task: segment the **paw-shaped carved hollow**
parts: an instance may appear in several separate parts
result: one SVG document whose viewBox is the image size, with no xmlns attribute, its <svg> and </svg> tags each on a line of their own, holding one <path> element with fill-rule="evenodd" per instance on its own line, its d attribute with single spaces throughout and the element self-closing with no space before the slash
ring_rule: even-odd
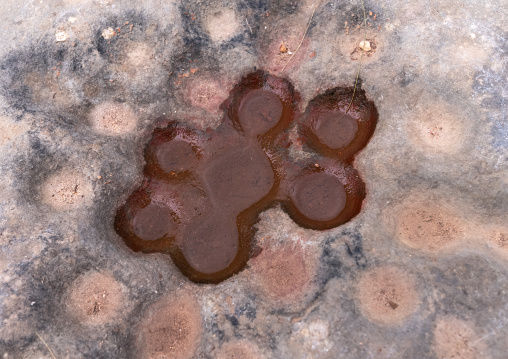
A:
<svg viewBox="0 0 508 359">
<path fill-rule="evenodd" d="M 145 179 L 117 212 L 114 228 L 132 250 L 147 253 L 167 253 L 184 274 L 193 281 L 213 283 L 220 282 L 241 270 L 246 264 L 252 251 L 255 225 L 261 212 L 279 203 L 295 222 L 304 227 L 319 230 L 329 229 L 345 223 L 359 213 L 365 194 L 365 185 L 352 165 L 353 156 L 366 145 L 374 130 L 378 116 L 374 104 L 367 100 L 362 90 L 357 90 L 350 108 L 346 113 L 353 94 L 352 88 L 334 88 L 312 100 L 303 114 L 296 112 L 300 98 L 290 81 L 259 71 L 244 77 L 221 106 L 224 111 L 224 119 L 220 127 L 211 133 L 192 129 L 174 121 L 170 122 L 166 128 L 156 129 L 145 151 L 146 165 L 144 169 Z M 290 145 L 288 130 L 295 123 L 305 147 L 313 156 L 305 161 L 293 162 L 288 154 Z"/>
</svg>

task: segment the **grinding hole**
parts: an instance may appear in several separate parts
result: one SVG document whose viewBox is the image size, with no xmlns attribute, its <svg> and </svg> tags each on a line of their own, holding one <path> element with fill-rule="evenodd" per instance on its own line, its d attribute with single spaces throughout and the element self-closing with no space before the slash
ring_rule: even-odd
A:
<svg viewBox="0 0 508 359">
<path fill-rule="evenodd" d="M 148 253 L 159 252 L 168 253 L 182 272 L 193 281 L 213 283 L 220 282 L 244 268 L 252 251 L 255 225 L 261 212 L 280 202 L 296 223 L 306 228 L 321 229 L 333 228 L 348 221 L 359 213 L 365 193 L 364 185 L 352 164 L 354 154 L 366 145 L 375 127 L 377 116 L 375 108 L 362 91 L 357 91 L 349 114 L 342 116 L 352 96 L 352 89 L 334 88 L 312 100 L 300 125 L 302 133 L 308 135 L 310 149 L 315 156 L 312 160 L 294 161 L 288 154 L 289 141 L 288 130 L 299 116 L 297 112 L 299 97 L 291 83 L 287 80 L 259 71 L 248 75 L 239 82 L 221 107 L 227 115 L 226 120 L 213 132 L 204 132 L 184 125 L 174 120 L 168 120 L 165 128 L 156 129 L 146 149 L 145 181 L 118 211 L 114 226 L 131 249 Z M 281 296 L 290 289 L 280 284 Z M 337 138 L 328 136 L 330 131 L 337 131 Z M 281 264 L 273 271 L 280 272 L 285 266 Z M 294 281 L 287 281 L 290 287 Z"/>
</svg>

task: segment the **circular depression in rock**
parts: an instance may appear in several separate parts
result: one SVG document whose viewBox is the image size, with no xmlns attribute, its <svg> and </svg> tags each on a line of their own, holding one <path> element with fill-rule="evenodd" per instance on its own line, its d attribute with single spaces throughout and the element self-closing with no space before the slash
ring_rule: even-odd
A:
<svg viewBox="0 0 508 359">
<path fill-rule="evenodd" d="M 182 247 L 182 251 L 185 258 L 192 267 L 192 268 L 201 273 L 208 274 L 212 274 L 223 270 L 227 268 L 235 258 L 239 249 L 239 239 L 238 230 L 235 222 L 227 218 L 223 217 L 219 215 L 211 215 L 206 218 L 199 218 L 187 226 L 183 236 L 184 240 Z"/>
<path fill-rule="evenodd" d="M 313 130 L 322 143 L 333 149 L 337 149 L 347 147 L 354 139 L 358 130 L 358 125 L 357 120 L 347 114 L 336 111 L 326 111 L 319 114 L 313 124 Z"/>
<path fill-rule="evenodd" d="M 199 131 L 172 118 L 166 119 L 167 127 L 155 129 L 151 140 L 145 150 L 144 178 L 140 185 L 117 212 L 114 228 L 132 250 L 148 253 L 158 252 L 170 255 L 176 265 L 188 278 L 196 282 L 217 283 L 237 273 L 246 266 L 253 246 L 255 226 L 262 211 L 278 204 L 302 227 L 320 230 L 333 228 L 348 221 L 359 213 L 365 194 L 365 186 L 353 165 L 354 156 L 368 141 L 377 123 L 377 112 L 362 90 L 358 91 L 350 113 L 343 118 L 339 108 L 350 101 L 354 89 L 337 87 L 326 91 L 309 102 L 309 109 L 303 115 L 307 121 L 297 113 L 300 96 L 289 81 L 260 70 L 247 75 L 234 87 L 229 96 L 219 107 L 225 121 L 214 130 Z M 278 289 L 273 288 L 275 296 L 286 297 L 285 292 L 300 287 L 300 282 L 289 273 L 283 276 L 284 269 L 300 258 L 295 253 L 285 265 L 280 258 L 273 258 L 270 269 L 278 273 L 271 278 L 280 280 Z M 204 87 L 204 93 L 194 93 L 189 102 L 209 112 L 220 99 L 212 96 L 220 86 L 220 82 L 210 80 Z M 292 130 L 305 136 L 314 157 L 310 159 L 294 159 L 286 152 L 290 146 Z M 321 115 L 318 131 L 330 146 L 347 146 L 337 150 L 323 144 L 309 127 L 316 115 Z M 174 214 L 156 207 L 162 204 L 174 212 L 176 230 L 167 219 Z M 191 93 L 201 88 L 195 83 L 185 89 Z M 338 136 L 325 137 L 335 130 L 341 132 Z M 305 276 L 302 286 L 306 288 L 308 282 Z"/>
<path fill-rule="evenodd" d="M 227 41 L 231 39 L 238 34 L 241 28 L 239 21 L 234 10 L 227 8 L 220 9 L 216 9 L 209 12 L 205 22 L 204 26 L 209 35 L 211 39 L 218 42 L 222 42 Z"/>
<path fill-rule="evenodd" d="M 176 230 L 176 225 L 173 217 L 174 213 L 169 208 L 163 207 L 153 203 L 150 203 L 135 214 L 132 220 L 132 224 L 133 232 L 140 238 L 144 240 L 156 240 L 164 237 L 167 235 L 173 235 Z"/>
<path fill-rule="evenodd" d="M 244 131 L 247 133 L 255 135 L 260 135 L 266 132 L 276 125 L 281 118 L 283 110 L 283 105 L 278 95 L 274 92 L 262 89 L 258 89 L 249 91 L 241 101 L 238 111 L 238 115 L 240 123 Z"/>
<path fill-rule="evenodd" d="M 338 178 L 330 174 L 320 172 L 306 175 L 296 180 L 292 197 L 293 202 L 297 209 L 306 217 L 312 220 L 321 221 L 328 221 L 337 217 L 345 207 L 346 201 L 346 193 L 343 185 Z"/>
<path fill-rule="evenodd" d="M 183 172 L 192 170 L 197 165 L 197 155 L 191 143 L 184 140 L 176 138 L 161 145 L 156 149 L 155 154 L 158 163 L 162 170 L 164 170 L 167 174 Z"/>
</svg>

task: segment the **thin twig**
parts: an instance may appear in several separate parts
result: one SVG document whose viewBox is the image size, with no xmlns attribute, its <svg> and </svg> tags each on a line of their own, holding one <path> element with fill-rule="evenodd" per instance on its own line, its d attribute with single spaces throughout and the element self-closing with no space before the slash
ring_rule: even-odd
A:
<svg viewBox="0 0 508 359">
<path fill-rule="evenodd" d="M 291 318 L 290 322 L 293 324 L 298 322 L 304 319 L 315 309 L 321 304 L 321 300 L 316 300 L 305 310 L 303 314 L 299 316 L 295 316 Z"/>
<path fill-rule="evenodd" d="M 281 70 L 281 72 L 284 71 L 284 70 L 291 60 L 293 58 L 300 48 L 303 42 L 311 23 L 313 17 L 316 10 L 319 5 L 319 1 L 316 6 L 315 6 L 311 15 L 304 33 L 300 42 L 297 48 L 285 64 Z"/>
<path fill-rule="evenodd" d="M 362 47 L 361 49 L 362 50 L 361 54 L 361 57 L 359 63 L 357 74 L 356 78 L 353 92 L 351 100 L 346 110 L 342 116 L 339 120 L 340 122 L 349 111 L 352 105 L 356 92 L 360 74 L 362 62 L 365 51 Z M 366 39 L 366 32 L 367 28 L 366 21 L 366 14 L 363 0 L 361 0 L 363 10 L 364 18 L 364 45 L 365 47 Z"/>
<path fill-rule="evenodd" d="M 245 18 L 247 24 L 249 28 L 251 35 L 253 33 L 252 30 L 251 26 L 249 25 L 248 20 L 249 19 Z"/>
<path fill-rule="evenodd" d="M 56 358 L 54 354 L 48 345 L 45 341 L 39 334 L 38 332 L 35 332 L 38 337 L 43 343 L 46 347 L 50 353 L 53 359 L 57 359 Z"/>
</svg>

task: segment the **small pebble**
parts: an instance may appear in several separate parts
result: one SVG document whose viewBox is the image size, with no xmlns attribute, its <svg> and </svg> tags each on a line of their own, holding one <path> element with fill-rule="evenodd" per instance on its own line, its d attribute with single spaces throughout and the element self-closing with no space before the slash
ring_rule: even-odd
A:
<svg viewBox="0 0 508 359">
<path fill-rule="evenodd" d="M 359 46 L 363 51 L 367 52 L 372 50 L 370 44 L 370 42 L 368 41 L 363 41 L 361 42 L 360 42 Z"/>
<path fill-rule="evenodd" d="M 63 42 L 67 40 L 68 39 L 68 35 L 65 31 L 61 31 L 56 33 L 56 41 L 59 42 Z"/>
<path fill-rule="evenodd" d="M 113 28 L 109 27 L 109 28 L 103 30 L 102 33 L 102 37 L 107 40 L 111 39 L 116 33 L 115 32 Z"/>
</svg>

